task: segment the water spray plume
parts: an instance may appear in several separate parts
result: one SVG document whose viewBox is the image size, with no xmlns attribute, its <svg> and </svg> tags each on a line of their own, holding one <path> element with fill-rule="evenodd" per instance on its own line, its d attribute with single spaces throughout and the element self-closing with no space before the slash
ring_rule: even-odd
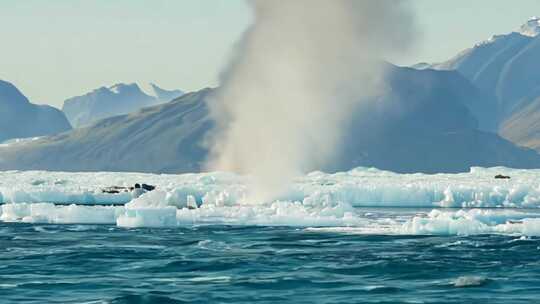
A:
<svg viewBox="0 0 540 304">
<path fill-rule="evenodd" d="M 410 43 L 413 33 L 413 18 L 406 1 L 380 0 L 375 1 L 333 0 L 298 0 L 278 1 L 257 0 L 248 2 L 254 13 L 254 22 L 237 44 L 233 57 L 221 76 L 221 87 L 210 104 L 211 114 L 217 123 L 216 131 L 211 140 L 209 169 L 230 171 L 249 174 L 253 177 L 253 200 L 264 201 L 276 198 L 297 175 L 322 167 L 333 159 L 339 149 L 344 130 L 358 104 L 378 94 L 383 88 L 384 65 L 382 60 L 384 56 L 403 51 Z"/>
</svg>

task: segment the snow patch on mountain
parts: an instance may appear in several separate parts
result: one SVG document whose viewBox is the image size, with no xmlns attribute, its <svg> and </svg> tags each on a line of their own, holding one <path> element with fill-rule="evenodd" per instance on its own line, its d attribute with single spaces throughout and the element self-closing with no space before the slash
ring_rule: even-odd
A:
<svg viewBox="0 0 540 304">
<path fill-rule="evenodd" d="M 539 33 L 540 35 L 540 17 L 534 16 L 533 15 L 526 23 L 520 27 L 519 32 L 521 34 L 527 36 L 534 37 L 538 36 Z"/>
</svg>

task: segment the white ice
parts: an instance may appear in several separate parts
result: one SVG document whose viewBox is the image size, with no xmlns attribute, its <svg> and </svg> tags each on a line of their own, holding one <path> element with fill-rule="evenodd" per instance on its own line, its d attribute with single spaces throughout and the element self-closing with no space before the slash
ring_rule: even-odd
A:
<svg viewBox="0 0 540 304">
<path fill-rule="evenodd" d="M 462 235 L 492 233 L 540 235 L 540 213 L 535 212 L 540 205 L 540 170 L 520 170 L 504 168 L 472 168 L 469 173 L 428 175 L 424 174 L 401 174 L 365 168 L 358 168 L 347 172 L 329 174 L 315 172 L 297 179 L 282 196 L 273 201 L 265 202 L 249 201 L 249 178 L 228 173 L 214 173 L 171 175 L 128 173 L 73 173 L 30 171 L 16 171 L 0 172 L 0 198 L 1 208 L 0 221 L 10 221 L 56 223 L 85 223 L 114 224 L 124 227 L 153 227 L 203 225 L 208 224 L 290 226 L 305 227 L 311 231 L 321 231 L 378 234 L 423 234 Z M 100 189 L 111 186 L 131 186 L 136 183 L 145 183 L 157 186 L 156 190 L 135 199 L 130 193 L 103 194 Z M 425 211 L 410 212 L 401 209 L 385 212 L 366 212 L 366 207 L 384 208 L 399 207 L 430 208 Z M 511 179 L 493 179 L 496 174 L 510 175 Z M 444 209 L 448 207 L 467 208 L 462 210 Z M 473 209 L 486 207 L 498 209 Z M 110 204 L 126 204 L 114 207 Z M 54 206 L 60 203 L 69 206 Z"/>
</svg>

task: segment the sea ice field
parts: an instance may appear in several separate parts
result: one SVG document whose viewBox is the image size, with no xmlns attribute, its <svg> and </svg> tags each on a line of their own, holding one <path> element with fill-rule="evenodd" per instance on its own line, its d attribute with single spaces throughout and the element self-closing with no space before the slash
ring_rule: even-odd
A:
<svg viewBox="0 0 540 304">
<path fill-rule="evenodd" d="M 501 168 L 473 168 L 466 174 L 400 174 L 367 168 L 332 174 L 314 172 L 296 179 L 274 201 L 252 201 L 250 178 L 222 172 L 198 174 L 168 175 L 129 173 L 76 173 L 29 171 L 0 172 L 0 302 L 5 303 L 73 303 L 465 303 L 530 303 L 538 300 L 540 281 L 540 170 L 520 170 Z M 102 189 L 112 186 L 132 186 L 136 183 L 145 183 L 157 186 L 155 190 L 136 197 L 130 192 L 114 194 L 103 193 Z M 509 175 L 511 179 L 494 179 L 497 174 Z"/>
<path fill-rule="evenodd" d="M 74 173 L 31 171 L 9 171 L 0 173 L 0 220 L 6 222 L 65 224 L 108 224 L 126 228 L 145 227 L 186 227 L 202 225 L 267 226 L 290 226 L 364 234 L 403 234 L 466 235 L 491 233 L 536 236 L 540 235 L 540 184 L 540 170 L 521 170 L 501 168 L 472 168 L 469 173 L 453 174 L 400 174 L 368 168 L 359 168 L 346 172 L 331 174 L 314 172 L 297 179 L 275 200 L 266 202 L 251 201 L 250 178 L 227 173 L 164 175 L 129 173 Z M 113 194 L 102 193 L 102 189 L 112 186 L 132 186 L 136 183 L 154 184 L 157 189 L 135 198 L 130 192 Z M 511 179 L 494 179 L 497 174 L 508 175 Z M 417 212 L 406 212 L 405 208 L 424 209 Z M 369 211 L 367 207 L 385 212 Z"/>
</svg>

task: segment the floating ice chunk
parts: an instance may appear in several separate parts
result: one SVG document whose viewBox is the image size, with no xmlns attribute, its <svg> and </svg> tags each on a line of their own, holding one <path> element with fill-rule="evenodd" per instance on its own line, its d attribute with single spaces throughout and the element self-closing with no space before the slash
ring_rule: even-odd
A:
<svg viewBox="0 0 540 304">
<path fill-rule="evenodd" d="M 186 206 L 190 209 L 194 209 L 198 208 L 198 205 L 194 196 L 190 195 L 188 195 L 186 199 Z"/>
<path fill-rule="evenodd" d="M 120 204 L 128 202 L 133 198 L 130 193 L 111 194 L 103 193 L 96 193 L 85 191 L 80 191 L 77 193 L 73 193 L 65 192 L 60 189 L 43 187 L 40 189 L 33 189 L 29 192 L 27 188 L 20 189 L 16 187 L 10 189 L 1 189 L 0 197 L 4 203 L 38 203 L 43 202 L 68 204 L 73 203 L 95 205 L 100 204 L 104 205 L 109 204 Z"/>
<path fill-rule="evenodd" d="M 168 197 L 168 193 L 164 191 L 156 190 L 144 194 L 125 205 L 124 213 L 116 219 L 116 224 L 121 227 L 160 227 L 175 226 L 177 225 L 176 214 L 177 208 L 173 206 L 169 206 Z"/>
<path fill-rule="evenodd" d="M 69 223 L 92 224 L 112 224 L 116 222 L 116 219 L 123 207 L 87 206 L 79 206 L 75 205 L 65 206 L 56 206 L 50 203 L 17 203 L 13 204 L 5 204 L 1 206 L 2 212 L 0 220 L 9 222 L 18 221 L 34 223 L 46 223 L 65 224 Z"/>
<path fill-rule="evenodd" d="M 522 224 L 522 231 L 521 231 L 523 235 L 532 236 L 540 236 L 540 219 L 538 218 L 525 218 L 527 219 L 523 219 Z"/>
<path fill-rule="evenodd" d="M 200 208 L 192 210 L 184 209 L 177 211 L 177 218 L 180 225 L 205 224 L 250 225 L 273 226 L 295 226 L 302 227 L 313 226 L 317 227 L 322 226 L 345 226 L 357 224 L 362 220 L 349 211 L 348 213 L 349 208 L 339 204 L 317 208 L 307 207 L 300 202 L 286 202 L 279 201 L 268 204 L 248 204 L 233 206 L 221 206 L 213 204 L 203 204 Z"/>
<path fill-rule="evenodd" d="M 29 204 L 23 203 L 25 204 L 5 204 L 1 206 L 2 211 L 2 215 L 0 216 L 0 220 L 8 222 L 11 222 L 19 220 L 31 214 L 30 209 L 30 204 Z"/>
<path fill-rule="evenodd" d="M 122 227 L 132 228 L 139 227 L 164 227 L 177 226 L 176 211 L 178 210 L 174 207 L 166 207 L 164 208 L 136 208 L 138 209 L 130 208 L 126 208 L 124 213 L 117 218 L 116 222 L 117 226 Z"/>
<path fill-rule="evenodd" d="M 145 190 L 141 188 L 136 188 L 131 191 L 131 195 L 134 199 L 138 198 L 144 194 L 145 192 Z"/>
<path fill-rule="evenodd" d="M 149 208 L 159 208 L 168 206 L 167 197 L 168 193 L 164 191 L 158 190 L 147 192 L 137 198 L 134 199 L 129 203 L 125 205 L 126 209 Z"/>
<path fill-rule="evenodd" d="M 499 233 L 508 234 L 519 234 L 531 236 L 540 235 L 540 214 L 536 213 L 527 213 L 510 210 L 487 210 L 473 209 L 471 210 L 460 210 L 456 212 L 452 212 L 443 210 L 433 210 L 425 216 L 416 216 L 407 222 L 402 226 L 401 233 L 406 234 L 450 235 L 464 235 L 487 234 Z"/>
<path fill-rule="evenodd" d="M 445 213 L 438 210 L 434 210 L 426 217 L 415 217 L 404 225 L 403 230 L 404 234 L 424 234 L 461 235 L 478 234 L 487 231 L 488 229 L 485 224 L 482 223 L 473 219 Z"/>
<path fill-rule="evenodd" d="M 461 276 L 456 279 L 452 284 L 456 287 L 474 287 L 483 285 L 488 281 L 486 277 L 480 276 Z"/>
</svg>

